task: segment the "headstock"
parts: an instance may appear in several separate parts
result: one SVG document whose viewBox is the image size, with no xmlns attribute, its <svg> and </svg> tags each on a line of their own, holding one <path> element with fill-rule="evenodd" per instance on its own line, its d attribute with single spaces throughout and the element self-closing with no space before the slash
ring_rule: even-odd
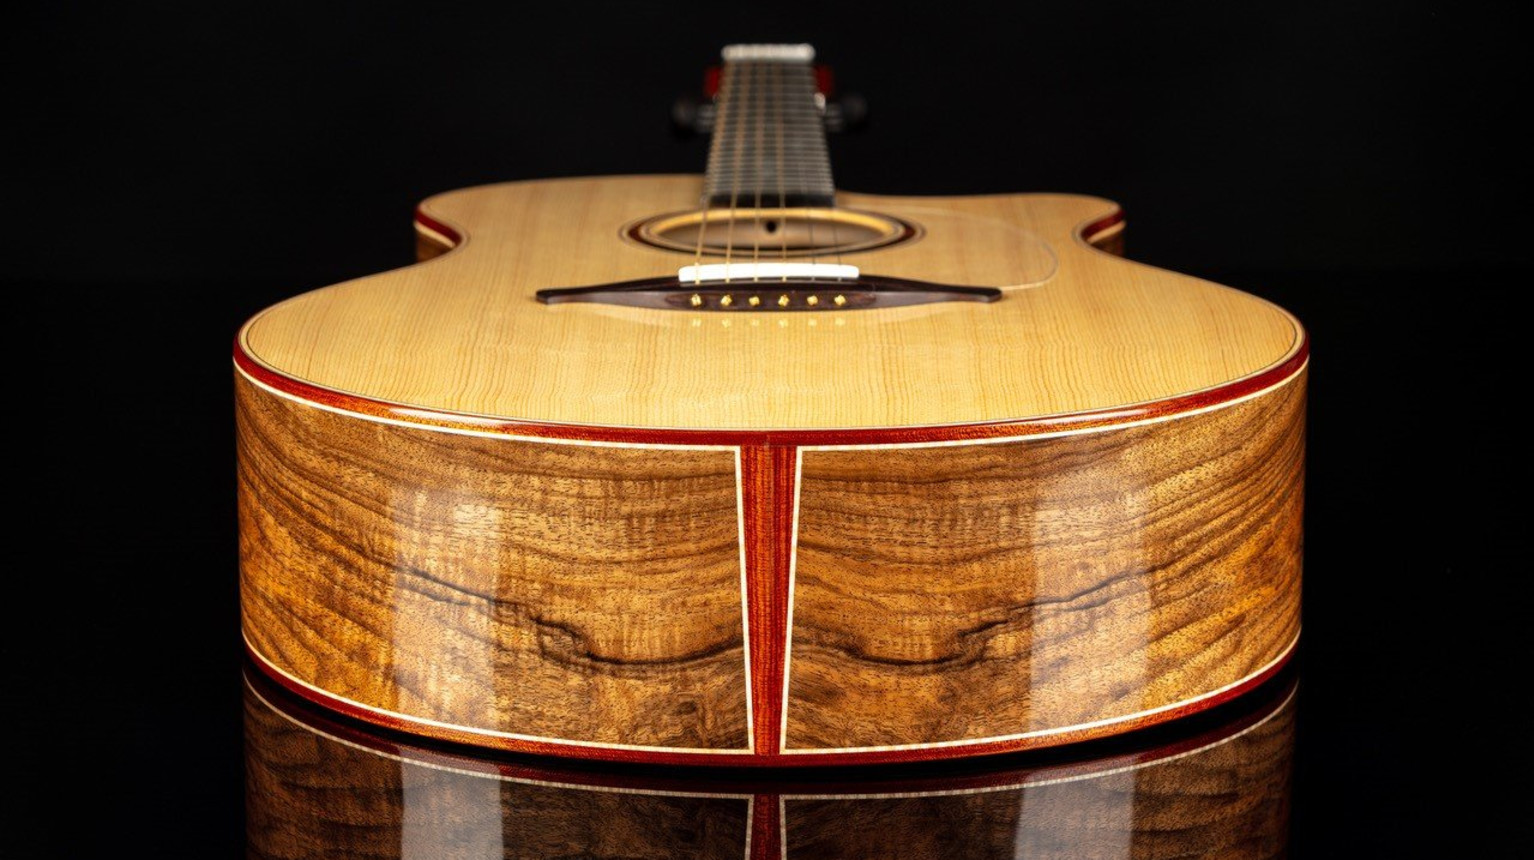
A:
<svg viewBox="0 0 1534 860">
<path fill-rule="evenodd" d="M 836 133 L 861 130 L 867 124 L 868 108 L 866 100 L 857 93 L 837 93 L 832 67 L 816 63 L 813 67 L 817 88 L 816 102 L 827 132 Z M 723 69 L 721 65 L 712 65 L 705 70 L 702 97 L 686 96 L 678 97 L 672 106 L 671 115 L 674 128 L 682 136 L 705 135 L 712 133 L 717 116 L 717 101 Z"/>
</svg>

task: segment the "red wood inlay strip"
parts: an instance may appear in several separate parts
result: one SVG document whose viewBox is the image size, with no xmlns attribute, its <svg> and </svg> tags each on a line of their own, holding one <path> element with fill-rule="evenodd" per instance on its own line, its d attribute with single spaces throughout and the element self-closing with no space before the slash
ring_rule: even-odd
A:
<svg viewBox="0 0 1534 860">
<path fill-rule="evenodd" d="M 1083 241 L 1090 243 L 1095 237 L 1113 227 L 1125 222 L 1125 216 L 1123 210 L 1119 209 L 1108 215 L 1087 224 L 1078 230 L 1078 234 Z"/>
<path fill-rule="evenodd" d="M 748 860 L 781 860 L 784 856 L 784 848 L 782 844 L 782 807 L 780 795 L 775 794 L 754 794 L 752 800 L 750 824 Z"/>
<path fill-rule="evenodd" d="M 753 738 L 753 750 L 758 754 L 776 754 L 782 749 L 783 695 L 788 633 L 789 566 L 793 550 L 793 519 L 797 493 L 797 449 L 790 446 L 744 446 L 741 450 L 741 476 L 744 528 L 746 589 Z"/>
<path fill-rule="evenodd" d="M 462 241 L 462 236 L 454 229 L 427 215 L 418 208 L 414 217 L 417 223 L 436 233 L 456 245 Z"/>
<path fill-rule="evenodd" d="M 482 749 L 429 746 L 437 741 L 416 735 L 379 733 L 375 727 L 323 708 L 275 684 L 265 673 L 247 670 L 246 680 L 268 706 L 310 729 L 374 751 L 430 765 L 467 770 L 491 776 L 585 787 L 698 793 L 858 795 L 982 790 L 1099 774 L 1155 763 L 1223 741 L 1271 717 L 1295 695 L 1297 681 L 1291 672 L 1285 680 L 1255 694 L 1254 704 L 1226 722 L 1166 738 L 1146 738 L 1144 744 L 1126 749 L 1090 750 L 1086 756 L 1021 762 L 993 769 L 977 762 L 974 768 L 913 774 L 907 771 L 866 773 L 821 770 L 807 780 L 799 770 L 746 771 L 674 769 L 637 773 L 621 770 L 592 769 L 558 759 L 503 758 Z"/>
<path fill-rule="evenodd" d="M 1288 358 L 1258 373 L 1202 391 L 1135 405 L 1010 421 L 969 424 L 832 430 L 702 430 L 561 424 L 505 419 L 402 405 L 323 387 L 275 371 L 249 355 L 237 338 L 233 355 L 236 366 L 257 382 L 290 396 L 339 410 L 420 425 L 543 438 L 664 445 L 673 444 L 789 446 L 890 444 L 977 440 L 1085 430 L 1165 417 L 1213 406 L 1256 393 L 1294 377 L 1307 362 L 1309 351 L 1308 339 L 1302 332 L 1300 343 Z"/>
</svg>

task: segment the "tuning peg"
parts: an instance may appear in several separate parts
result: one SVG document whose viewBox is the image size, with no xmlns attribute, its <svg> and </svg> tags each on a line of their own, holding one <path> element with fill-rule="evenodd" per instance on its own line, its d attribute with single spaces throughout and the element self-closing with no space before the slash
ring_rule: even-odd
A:
<svg viewBox="0 0 1534 860">
<path fill-rule="evenodd" d="M 710 134 L 714 126 L 717 110 L 712 100 L 704 101 L 688 96 L 681 96 L 674 102 L 671 111 L 671 118 L 675 131 L 683 136 L 702 135 Z"/>
<path fill-rule="evenodd" d="M 823 116 L 826 131 L 831 133 L 858 131 L 867 125 L 868 107 L 866 100 L 861 95 L 854 93 L 844 93 L 833 101 L 829 101 L 825 106 Z"/>
<path fill-rule="evenodd" d="M 679 135 L 686 137 L 711 134 L 718 114 L 716 106 L 712 101 L 705 101 L 689 96 L 683 96 L 676 99 L 671 108 L 671 118 L 674 129 Z M 823 119 L 827 133 L 853 132 L 861 130 L 867 123 L 869 109 L 866 100 L 856 93 L 846 93 L 837 99 L 826 103 L 823 109 Z"/>
</svg>

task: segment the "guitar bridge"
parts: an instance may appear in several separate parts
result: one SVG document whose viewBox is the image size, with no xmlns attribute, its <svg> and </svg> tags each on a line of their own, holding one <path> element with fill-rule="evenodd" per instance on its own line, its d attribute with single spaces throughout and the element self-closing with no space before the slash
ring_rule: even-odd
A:
<svg viewBox="0 0 1534 860">
<path fill-rule="evenodd" d="M 662 277 L 595 286 L 545 289 L 535 295 L 544 304 L 591 303 L 670 310 L 733 312 L 858 310 L 960 301 L 990 303 L 1003 296 L 999 288 L 948 285 L 858 273 L 857 267 L 791 263 L 759 265 L 822 267 L 809 275 L 781 273 L 770 277 L 759 271 L 750 279 L 724 278 L 728 272 L 693 272 L 694 279 Z M 828 268 L 851 270 L 853 277 L 826 277 Z M 683 268 L 683 275 L 696 268 L 708 269 L 725 268 L 726 263 L 711 266 Z"/>
</svg>

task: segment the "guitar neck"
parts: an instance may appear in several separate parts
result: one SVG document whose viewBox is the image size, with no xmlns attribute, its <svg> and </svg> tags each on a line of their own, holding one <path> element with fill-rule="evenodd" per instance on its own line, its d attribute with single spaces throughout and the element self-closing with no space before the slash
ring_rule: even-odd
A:
<svg viewBox="0 0 1534 860">
<path fill-rule="evenodd" d="M 705 205 L 719 207 L 833 206 L 835 190 L 826 145 L 821 100 L 812 63 L 815 54 L 809 45 L 731 45 L 723 51 L 724 64 L 716 101 L 717 117 L 712 135 L 705 190 Z"/>
</svg>

